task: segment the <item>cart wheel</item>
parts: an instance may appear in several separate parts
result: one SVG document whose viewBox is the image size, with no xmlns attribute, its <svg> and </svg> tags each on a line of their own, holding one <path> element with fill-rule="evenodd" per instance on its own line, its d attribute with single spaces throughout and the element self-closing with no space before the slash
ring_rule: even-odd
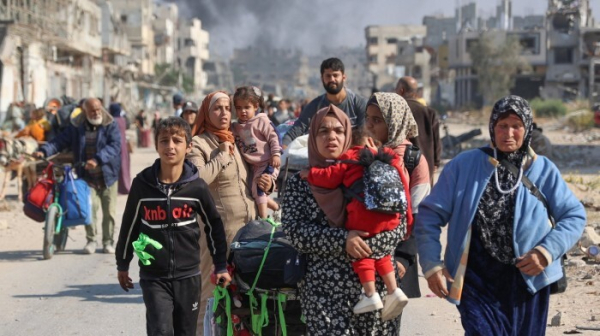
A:
<svg viewBox="0 0 600 336">
<path fill-rule="evenodd" d="M 53 255 L 55 250 L 54 239 L 55 233 L 55 229 L 58 217 L 58 208 L 54 206 L 51 206 L 46 214 L 45 229 L 44 241 L 43 246 L 43 258 L 46 260 L 51 259 Z"/>
<path fill-rule="evenodd" d="M 56 234 L 54 237 L 54 243 L 57 252 L 60 251 L 64 251 L 65 249 L 68 237 L 68 232 L 70 230 L 66 227 L 62 227 L 60 233 Z"/>
</svg>

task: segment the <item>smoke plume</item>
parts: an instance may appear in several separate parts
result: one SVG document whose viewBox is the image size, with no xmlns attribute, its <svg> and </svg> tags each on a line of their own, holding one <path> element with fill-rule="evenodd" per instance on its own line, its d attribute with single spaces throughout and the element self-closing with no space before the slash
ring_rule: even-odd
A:
<svg viewBox="0 0 600 336">
<path fill-rule="evenodd" d="M 223 56 L 229 56 L 234 48 L 243 48 L 250 45 L 262 48 L 271 48 L 300 49 L 309 54 L 320 51 L 322 46 L 356 46 L 364 43 L 364 27 L 369 24 L 385 24 L 384 20 L 371 20 L 374 15 L 365 15 L 373 10 L 368 1 L 358 0 L 227 0 L 162 0 L 166 2 L 178 3 L 180 15 L 186 15 L 201 18 L 203 29 L 209 31 L 211 52 L 215 51 Z M 398 8 L 397 1 L 376 1 L 390 9 Z M 398 17 L 391 19 L 388 24 L 398 23 Z"/>
<path fill-rule="evenodd" d="M 271 48 L 300 49 L 306 53 L 311 54 L 319 52 L 322 46 L 334 47 L 339 46 L 356 46 L 365 44 L 365 26 L 373 25 L 422 24 L 423 16 L 439 14 L 453 16 L 457 1 L 443 0 L 422 0 L 416 1 L 398 0 L 219 0 L 155 0 L 161 2 L 178 3 L 180 16 L 195 17 L 201 18 L 203 29 L 209 31 L 211 53 L 217 52 L 221 56 L 230 56 L 234 48 L 243 48 L 250 45 L 262 48 Z M 548 0 L 517 1 L 512 1 L 514 15 L 532 14 L 543 15 L 547 7 Z M 461 0 L 460 3 L 476 2 L 478 11 L 493 14 L 498 1 L 484 0 Z M 591 0 L 592 8 L 598 8 L 600 0 Z"/>
</svg>

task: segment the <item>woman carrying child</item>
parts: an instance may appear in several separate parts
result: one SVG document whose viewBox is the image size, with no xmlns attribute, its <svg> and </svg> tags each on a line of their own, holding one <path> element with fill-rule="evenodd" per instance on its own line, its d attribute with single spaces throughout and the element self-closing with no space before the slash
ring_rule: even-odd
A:
<svg viewBox="0 0 600 336">
<path fill-rule="evenodd" d="M 310 171 L 304 170 L 300 172 L 300 176 L 307 179 L 310 185 L 314 187 L 333 189 L 343 186 L 344 190 L 350 190 L 349 195 L 355 193 L 357 197 L 352 197 L 345 209 L 339 208 L 346 211 L 347 215 L 345 223 L 335 223 L 349 230 L 359 230 L 365 232 L 370 236 L 385 231 L 391 231 L 399 226 L 401 218 L 412 225 L 412 213 L 410 209 L 410 202 L 407 178 L 400 163 L 400 157 L 388 148 L 382 148 L 378 151 L 373 140 L 364 126 L 352 132 L 352 147 L 341 156 L 336 164 L 325 167 L 317 166 L 311 167 Z M 379 259 L 365 258 L 352 262 L 354 272 L 358 275 L 364 291 L 359 302 L 353 308 L 354 314 L 362 314 L 383 308 L 382 319 L 386 321 L 397 317 L 408 302 L 408 298 L 397 285 L 391 255 L 389 254 Z M 391 166 L 397 170 L 397 176 L 382 176 L 386 182 L 386 186 L 391 185 L 397 180 L 403 183 L 394 186 L 403 213 L 393 213 L 370 210 L 365 206 L 365 169 L 376 160 Z M 382 277 L 387 289 L 387 296 L 384 305 L 375 287 L 375 270 Z M 382 184 L 375 188 L 382 189 Z"/>
<path fill-rule="evenodd" d="M 382 322 L 380 310 L 357 315 L 353 313 L 354 301 L 360 296 L 362 289 L 358 277 L 351 267 L 351 258 L 358 259 L 370 257 L 377 259 L 393 252 L 399 240 L 403 238 L 403 225 L 391 231 L 384 231 L 366 239 L 360 237 L 366 233 L 356 230 L 349 230 L 331 223 L 345 223 L 344 217 L 338 218 L 340 208 L 345 209 L 343 197 L 332 197 L 337 193 L 343 193 L 340 189 L 327 189 L 312 187 L 296 173 L 288 179 L 282 203 L 282 226 L 286 235 L 296 249 L 307 256 L 306 272 L 303 279 L 298 285 L 303 314 L 306 318 L 308 335 L 398 335 L 398 318 Z M 313 166 L 327 166 L 327 160 L 336 160 L 351 146 L 351 123 L 346 114 L 338 108 L 332 105 L 318 111 L 311 120 L 309 140 L 309 163 Z M 386 295 L 381 277 L 375 276 L 375 287 L 380 296 Z"/>
<path fill-rule="evenodd" d="M 228 93 L 223 91 L 215 91 L 206 96 L 200 106 L 193 130 L 192 148 L 187 157 L 198 169 L 200 178 L 208 184 L 210 192 L 224 225 L 227 242 L 229 245 L 240 228 L 250 221 L 256 218 L 256 208 L 251 196 L 249 185 L 250 176 L 248 168 L 241 156 L 240 152 L 234 144 L 235 139 L 231 130 L 231 102 Z M 210 277 L 202 277 L 200 311 L 200 317 L 198 323 L 199 330 L 203 330 L 203 322 L 207 299 L 212 296 L 214 286 L 210 281 Z M 271 191 L 275 184 L 271 176 L 264 174 L 257 186 L 265 191 Z M 210 257 L 208 247 L 201 241 L 201 259 L 205 260 Z M 201 270 L 203 274 L 211 274 L 211 265 L 207 263 L 202 263 Z"/>
</svg>

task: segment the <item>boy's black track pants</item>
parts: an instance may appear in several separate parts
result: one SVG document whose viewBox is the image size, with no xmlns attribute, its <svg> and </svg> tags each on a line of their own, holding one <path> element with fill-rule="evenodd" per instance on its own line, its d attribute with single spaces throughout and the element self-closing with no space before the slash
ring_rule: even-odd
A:
<svg viewBox="0 0 600 336">
<path fill-rule="evenodd" d="M 146 308 L 146 321 L 147 335 L 152 336 L 195 336 L 199 311 L 199 302 L 198 302 L 200 283 L 200 275 L 196 275 L 188 278 L 177 280 L 150 280 L 140 279 L 140 287 L 142 288 L 143 298 Z"/>
</svg>

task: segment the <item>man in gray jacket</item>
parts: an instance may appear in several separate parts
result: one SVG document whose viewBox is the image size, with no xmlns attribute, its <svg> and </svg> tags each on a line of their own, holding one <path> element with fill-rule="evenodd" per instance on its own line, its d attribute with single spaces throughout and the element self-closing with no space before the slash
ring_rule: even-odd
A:
<svg viewBox="0 0 600 336">
<path fill-rule="evenodd" d="M 295 138 L 308 133 L 309 124 L 312 118 L 319 109 L 326 107 L 332 104 L 344 111 L 349 117 L 353 127 L 363 126 L 366 112 L 367 99 L 357 95 L 343 86 L 346 79 L 344 65 L 340 59 L 336 58 L 330 58 L 323 61 L 320 69 L 322 82 L 326 93 L 312 100 L 302 111 L 299 117 L 283 138 L 282 142 L 284 150 Z"/>
</svg>

